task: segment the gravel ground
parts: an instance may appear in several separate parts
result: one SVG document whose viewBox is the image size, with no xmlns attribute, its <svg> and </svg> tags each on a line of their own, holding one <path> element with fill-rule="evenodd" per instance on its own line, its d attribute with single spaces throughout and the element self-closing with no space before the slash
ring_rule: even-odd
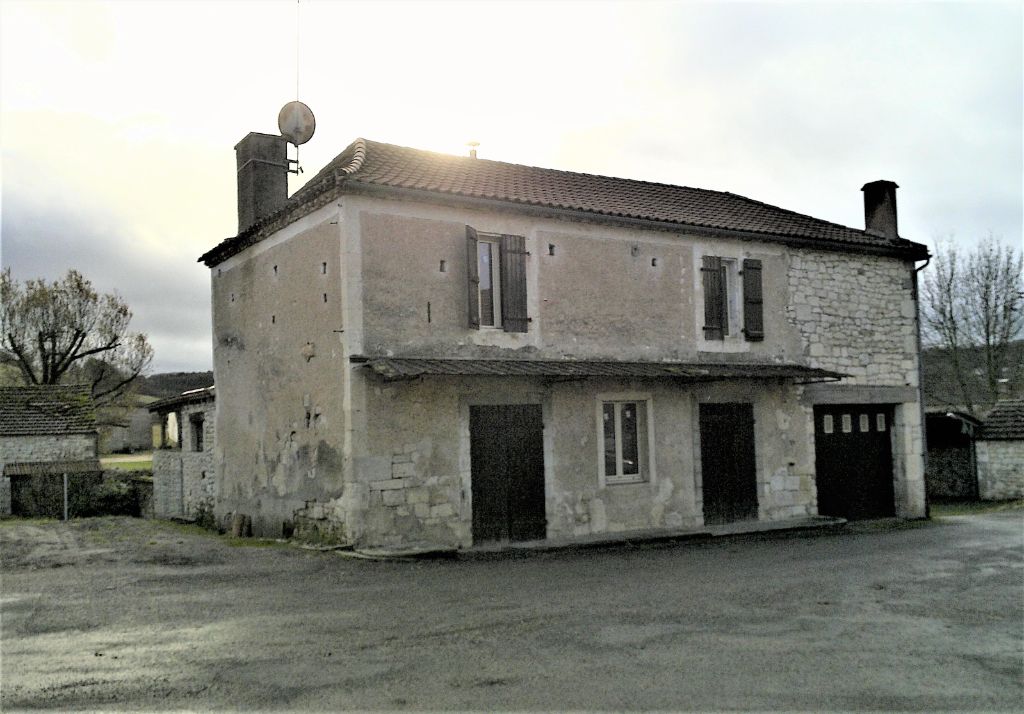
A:
<svg viewBox="0 0 1024 714">
<path fill-rule="evenodd" d="M 467 559 L 375 562 L 281 545 L 254 547 L 169 523 L 113 518 L 54 523 L 0 522 L 1 709 L 106 710 L 226 709 L 314 711 L 347 709 L 520 710 L 1021 710 L 1024 695 L 1024 510 L 909 524 L 876 521 L 829 533 L 743 537 L 666 546 L 634 546 Z"/>
</svg>

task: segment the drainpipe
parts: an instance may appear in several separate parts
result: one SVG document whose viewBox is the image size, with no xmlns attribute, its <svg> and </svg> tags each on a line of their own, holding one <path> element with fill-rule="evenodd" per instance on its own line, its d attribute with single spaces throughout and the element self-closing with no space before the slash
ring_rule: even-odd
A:
<svg viewBox="0 0 1024 714">
<path fill-rule="evenodd" d="M 925 518 L 930 520 L 930 505 L 927 488 L 926 474 L 928 465 L 927 442 L 925 408 L 923 394 L 924 373 L 923 369 L 921 323 L 918 284 L 918 274 L 930 264 L 931 256 L 930 254 L 923 265 L 912 269 L 912 294 L 915 305 L 916 338 L 918 359 L 918 395 L 921 431 L 922 454 L 923 470 L 922 477 L 925 481 Z"/>
</svg>

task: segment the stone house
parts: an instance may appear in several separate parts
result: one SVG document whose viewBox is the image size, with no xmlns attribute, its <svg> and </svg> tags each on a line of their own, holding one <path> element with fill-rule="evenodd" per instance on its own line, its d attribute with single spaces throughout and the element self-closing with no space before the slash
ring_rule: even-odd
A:
<svg viewBox="0 0 1024 714">
<path fill-rule="evenodd" d="M 155 517 L 196 517 L 203 511 L 211 511 L 216 497 L 216 483 L 213 463 L 215 443 L 215 387 L 185 391 L 180 395 L 153 402 L 147 407 L 152 416 L 153 456 L 153 508 Z"/>
<path fill-rule="evenodd" d="M 58 515 L 61 510 L 59 503 L 63 498 L 63 477 L 67 475 L 70 490 L 85 492 L 102 478 L 98 457 L 98 436 L 94 405 L 89 387 L 82 385 L 31 385 L 0 387 L 0 515 L 45 515 Z"/>
<path fill-rule="evenodd" d="M 287 151 L 282 137 L 251 133 L 237 145 L 239 232 L 199 258 L 211 269 L 217 411 L 217 514 L 248 514 L 256 534 L 305 533 L 364 546 L 427 543 L 463 548 L 489 542 L 577 538 L 647 529 L 689 529 L 741 520 L 779 521 L 824 514 L 850 517 L 925 516 L 915 261 L 927 258 L 926 247 L 898 237 L 895 183 L 880 180 L 863 186 L 866 230 L 845 227 L 727 193 L 450 156 L 358 139 L 291 197 L 287 197 Z"/>
<path fill-rule="evenodd" d="M 995 500 L 1024 498 L 1024 399 L 1004 399 L 999 401 L 987 415 L 975 443 L 977 457 L 978 485 L 979 497 L 984 500 Z"/>
</svg>

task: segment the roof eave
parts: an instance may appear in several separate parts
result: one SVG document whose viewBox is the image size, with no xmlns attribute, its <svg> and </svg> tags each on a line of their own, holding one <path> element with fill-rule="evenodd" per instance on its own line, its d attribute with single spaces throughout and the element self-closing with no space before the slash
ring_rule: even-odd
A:
<svg viewBox="0 0 1024 714">
<path fill-rule="evenodd" d="M 197 259 L 211 268 L 289 225 L 309 212 L 308 205 L 314 204 L 313 210 L 342 194 L 382 196 L 426 203 L 512 212 L 534 216 L 671 232 L 684 231 L 691 234 L 719 238 L 726 237 L 750 242 L 755 241 L 776 243 L 800 248 L 894 257 L 915 261 L 928 259 L 930 255 L 925 245 L 906 240 L 904 245 L 872 245 L 774 233 L 710 227 L 686 223 L 622 216 L 568 208 L 561 208 L 501 199 L 476 197 L 421 189 L 389 186 L 359 181 L 357 177 L 344 178 L 334 175 L 324 182 L 322 190 L 304 195 L 301 202 L 289 204 L 233 238 L 227 239 Z"/>
</svg>

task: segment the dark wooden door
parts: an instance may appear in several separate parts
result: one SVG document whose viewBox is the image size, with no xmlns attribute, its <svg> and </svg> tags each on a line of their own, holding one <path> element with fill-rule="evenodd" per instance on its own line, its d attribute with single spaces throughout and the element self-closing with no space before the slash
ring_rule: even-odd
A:
<svg viewBox="0 0 1024 714">
<path fill-rule="evenodd" d="M 474 542 L 541 540 L 546 537 L 543 446 L 543 425 L 540 405 L 470 406 L 471 467 L 472 485 L 472 525 Z"/>
<path fill-rule="evenodd" d="M 746 403 L 700 404 L 700 433 L 702 473 L 703 508 L 705 523 L 718 524 L 758 518 L 753 408 Z"/>
<path fill-rule="evenodd" d="M 893 407 L 885 405 L 829 405 L 814 407 L 816 474 L 819 514 L 854 519 L 887 517 L 895 515 L 891 431 Z"/>
</svg>

